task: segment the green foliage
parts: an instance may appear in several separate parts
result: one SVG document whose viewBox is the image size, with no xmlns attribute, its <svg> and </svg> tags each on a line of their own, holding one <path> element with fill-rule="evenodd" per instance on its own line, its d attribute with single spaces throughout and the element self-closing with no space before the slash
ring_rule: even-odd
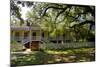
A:
<svg viewBox="0 0 100 67">
<path fill-rule="evenodd" d="M 27 6 L 27 8 L 30 8 L 30 11 L 27 12 L 26 17 L 28 19 L 29 23 L 34 24 L 34 23 L 40 25 L 40 27 L 43 29 L 41 30 L 48 31 L 51 36 L 54 37 L 57 35 L 60 35 L 58 34 L 63 35 L 67 30 L 71 30 L 69 31 L 75 35 L 71 35 L 72 38 L 70 39 L 74 39 L 78 41 L 82 40 L 83 41 L 87 40 L 88 41 L 92 41 L 96 40 L 92 38 L 96 37 L 95 36 L 93 32 L 94 31 L 95 31 L 95 27 L 92 31 L 93 26 L 95 26 L 95 7 L 93 6 L 83 6 L 79 5 L 81 6 L 74 5 L 60 4 L 48 3 L 36 2 L 22 1 L 11 1 L 11 14 L 16 16 L 21 22 L 22 24 L 23 22 L 23 18 L 21 18 L 20 7 L 18 7 L 18 3 L 19 4 L 24 6 L 22 7 Z M 15 3 L 17 2 L 17 4 Z M 17 10 L 14 10 L 15 9 Z M 88 35 L 89 34 L 91 35 Z"/>
<path fill-rule="evenodd" d="M 11 50 L 11 52 L 15 52 L 22 51 L 23 47 L 23 45 L 15 41 L 11 41 L 11 46 L 10 44 Z"/>
</svg>

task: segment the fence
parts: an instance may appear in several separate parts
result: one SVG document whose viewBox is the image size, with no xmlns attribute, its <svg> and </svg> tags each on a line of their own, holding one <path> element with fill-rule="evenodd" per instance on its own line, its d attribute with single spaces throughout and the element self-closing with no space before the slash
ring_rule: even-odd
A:
<svg viewBox="0 0 100 67">
<path fill-rule="evenodd" d="M 60 44 L 54 43 L 50 43 L 46 44 L 48 43 L 42 44 L 40 44 L 40 49 L 59 49 L 72 48 L 77 48 L 90 47 L 95 47 L 95 42 L 70 42 L 68 43 Z"/>
</svg>

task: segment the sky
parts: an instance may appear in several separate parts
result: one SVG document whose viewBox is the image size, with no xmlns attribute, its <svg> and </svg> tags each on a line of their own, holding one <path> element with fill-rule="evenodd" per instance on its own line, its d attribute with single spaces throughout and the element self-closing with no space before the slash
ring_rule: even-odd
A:
<svg viewBox="0 0 100 67">
<path fill-rule="evenodd" d="M 21 6 L 23 5 L 17 5 L 21 8 L 21 12 L 22 16 L 21 16 L 25 21 L 27 19 L 26 16 L 27 11 L 30 11 L 31 8 L 27 8 L 26 6 L 24 7 Z"/>
</svg>

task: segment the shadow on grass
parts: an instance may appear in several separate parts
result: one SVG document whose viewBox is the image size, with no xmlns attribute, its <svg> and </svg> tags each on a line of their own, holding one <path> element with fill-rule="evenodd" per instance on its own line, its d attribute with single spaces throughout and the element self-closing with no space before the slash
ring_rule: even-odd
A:
<svg viewBox="0 0 100 67">
<path fill-rule="evenodd" d="M 37 51 L 37 52 L 33 54 L 23 55 L 13 55 L 12 58 L 11 62 L 11 66 L 18 66 L 31 65 L 44 64 L 48 63 L 48 61 L 53 60 L 52 55 L 48 54 L 45 52 L 41 51 Z"/>
<path fill-rule="evenodd" d="M 59 51 L 60 50 L 51 50 L 53 53 L 54 54 L 48 53 L 45 51 L 47 50 L 43 51 L 34 51 L 33 50 L 34 54 L 28 54 L 24 55 L 26 54 L 22 55 L 10 55 L 12 56 L 11 59 L 11 66 L 20 66 L 33 65 L 48 64 L 60 63 L 64 63 L 79 62 L 84 62 L 95 61 L 95 50 L 94 49 L 86 48 L 88 49 L 84 48 L 82 49 L 72 49 L 64 50 L 64 51 L 69 53 L 65 54 L 62 54 L 64 53 L 58 54 L 56 54 L 54 53 Z M 62 51 L 60 49 L 61 53 Z"/>
</svg>

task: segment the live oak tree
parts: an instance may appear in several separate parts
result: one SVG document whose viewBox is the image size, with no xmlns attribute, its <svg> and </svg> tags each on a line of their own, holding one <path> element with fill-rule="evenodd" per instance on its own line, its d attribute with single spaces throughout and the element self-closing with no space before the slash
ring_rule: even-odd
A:
<svg viewBox="0 0 100 67">
<path fill-rule="evenodd" d="M 36 12 L 39 12 L 40 14 L 39 13 L 41 21 L 40 23 L 44 30 L 48 30 L 51 34 L 53 36 L 57 35 L 58 34 L 64 35 L 62 34 L 64 34 L 66 29 L 67 29 L 73 32 L 74 35 L 72 36 L 75 37 L 78 42 L 81 38 L 83 40 L 94 41 L 95 37 L 95 32 L 94 34 L 95 30 L 94 31 L 95 27 L 95 7 L 93 6 L 82 6 L 80 5 L 76 6 L 78 5 L 71 6 L 73 5 L 59 4 L 50 4 L 46 3 L 46 6 L 43 6 L 45 4 L 39 3 L 41 4 L 37 5 L 37 7 L 41 5 L 42 5 L 42 7 L 40 8 L 41 9 L 37 8 L 38 9 L 40 10 Z"/>
<path fill-rule="evenodd" d="M 32 8 L 31 10 L 27 12 L 26 16 L 29 22 L 31 23 L 35 23 L 40 25 L 42 29 L 48 31 L 52 37 L 59 35 L 62 35 L 63 36 L 66 32 L 72 35 L 70 35 L 73 39 L 74 40 L 75 38 L 75 41 L 81 41 L 79 40 L 86 41 L 94 41 L 95 39 L 95 8 L 96 7 L 92 6 L 87 5 L 89 6 L 75 5 L 60 4 L 52 3 L 45 3 L 39 2 L 41 3 L 36 2 L 26 1 L 14 1 L 12 0 L 11 3 L 11 16 L 13 16 L 13 15 L 18 18 L 21 22 L 22 25 L 24 22 L 23 18 L 21 16 L 20 9 L 22 8 L 18 7 L 18 4 L 20 4 L 24 7 L 25 6 L 27 6 L 27 8 L 33 7 Z M 67 29 L 68 31 L 68 32 L 66 31 Z"/>
</svg>

